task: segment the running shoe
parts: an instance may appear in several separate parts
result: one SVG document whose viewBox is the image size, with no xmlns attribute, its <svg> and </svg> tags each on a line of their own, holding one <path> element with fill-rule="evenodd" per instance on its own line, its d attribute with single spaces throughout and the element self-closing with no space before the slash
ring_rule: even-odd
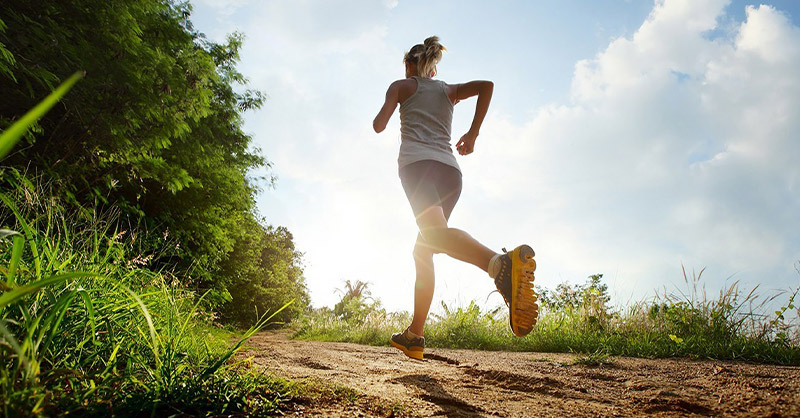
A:
<svg viewBox="0 0 800 418">
<path fill-rule="evenodd" d="M 425 345 L 424 337 L 413 338 L 408 336 L 406 332 L 402 332 L 393 334 L 390 340 L 391 345 L 401 350 L 406 356 L 419 360 L 423 360 L 423 353 Z"/>
<path fill-rule="evenodd" d="M 496 287 L 504 299 L 506 304 L 509 308 L 509 316 L 510 326 L 514 335 L 518 337 L 523 337 L 530 333 L 538 318 L 538 310 L 537 297 L 533 290 L 534 273 L 536 266 L 533 249 L 527 245 L 521 245 L 509 253 L 503 248 L 504 253 L 500 257 L 501 265 L 500 272 L 495 280 Z"/>
</svg>

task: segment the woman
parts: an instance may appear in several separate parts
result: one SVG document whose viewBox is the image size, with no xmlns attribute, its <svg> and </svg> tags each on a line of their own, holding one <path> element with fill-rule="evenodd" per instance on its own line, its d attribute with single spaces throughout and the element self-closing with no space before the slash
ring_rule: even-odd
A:
<svg viewBox="0 0 800 418">
<path fill-rule="evenodd" d="M 419 226 L 419 232 L 413 253 L 416 271 L 414 313 L 411 325 L 404 331 L 393 335 L 389 342 L 411 358 L 422 359 L 424 348 L 424 326 L 433 296 L 434 286 L 433 254 L 444 253 L 459 260 L 470 263 L 489 273 L 510 310 L 510 323 L 512 331 L 516 336 L 525 336 L 530 332 L 538 316 L 538 307 L 532 285 L 535 267 L 534 252 L 528 245 L 522 245 L 510 253 L 498 254 L 481 244 L 464 231 L 449 227 L 447 222 L 461 192 L 461 172 L 451 147 L 451 124 L 454 105 L 460 101 L 478 95 L 476 108 L 471 127 L 455 145 L 460 155 L 465 156 L 472 153 L 492 96 L 493 86 L 492 81 L 473 81 L 461 84 L 449 84 L 432 78 L 436 73 L 436 66 L 445 50 L 435 35 L 411 48 L 404 56 L 406 78 L 392 83 L 387 90 L 385 102 L 373 122 L 374 129 L 378 134 L 384 130 L 396 107 L 400 104 L 401 142 L 398 164 L 401 182 Z"/>
</svg>

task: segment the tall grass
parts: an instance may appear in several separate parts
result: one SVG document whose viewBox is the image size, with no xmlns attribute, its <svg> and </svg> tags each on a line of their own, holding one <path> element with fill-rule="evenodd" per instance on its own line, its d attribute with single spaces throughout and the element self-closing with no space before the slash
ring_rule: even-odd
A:
<svg viewBox="0 0 800 418">
<path fill-rule="evenodd" d="M 177 278 L 166 272 L 154 272 L 146 267 L 146 255 L 132 253 L 136 238 L 120 229 L 113 213 L 70 211 L 40 185 L 36 186 L 18 173 L 7 170 L 2 175 L 13 186 L 8 194 L 0 193 L 0 272 L 5 276 L 0 295 L 0 405 L 4 416 L 51 415 L 67 413 L 85 415 L 125 415 L 220 414 L 239 413 L 266 414 L 275 412 L 290 391 L 288 382 L 260 374 L 234 361 L 233 357 L 247 339 L 272 318 L 266 316 L 230 346 L 230 335 L 201 320 L 209 315 L 200 309 L 202 297 L 176 286 Z"/>
<path fill-rule="evenodd" d="M 664 292 L 647 301 L 642 301 L 620 309 L 610 307 L 607 288 L 600 280 L 602 276 L 591 276 L 585 285 L 577 286 L 562 285 L 554 291 L 542 290 L 542 311 L 534 331 L 525 338 L 515 338 L 509 330 L 507 308 L 484 311 L 474 301 L 466 307 L 451 308 L 443 303 L 441 313 L 431 315 L 425 329 L 426 343 L 432 347 L 519 351 L 595 353 L 655 358 L 684 357 L 737 360 L 796 365 L 800 364 L 800 326 L 784 317 L 788 309 L 795 309 L 794 302 L 797 292 L 760 298 L 755 289 L 744 293 L 735 282 L 714 297 L 710 297 L 702 288 L 702 273 L 689 275 L 684 271 L 686 289 L 670 293 Z M 408 313 L 387 313 L 380 308 L 368 309 L 372 305 L 364 303 L 360 308 L 361 316 L 354 321 L 327 309 L 317 310 L 295 324 L 295 338 L 344 341 L 384 346 L 392 333 L 404 329 L 411 321 Z M 764 313 L 765 307 L 779 297 L 787 298 L 783 308 L 772 315 Z"/>
</svg>

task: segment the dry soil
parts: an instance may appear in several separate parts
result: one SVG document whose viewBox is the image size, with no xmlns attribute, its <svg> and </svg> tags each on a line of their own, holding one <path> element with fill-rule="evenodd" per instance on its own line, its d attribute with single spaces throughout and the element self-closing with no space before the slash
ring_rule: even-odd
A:
<svg viewBox="0 0 800 418">
<path fill-rule="evenodd" d="M 309 401 L 293 404 L 287 414 L 307 416 L 361 416 L 384 415 L 419 416 L 558 416 L 581 417 L 626 416 L 800 416 L 800 368 L 732 362 L 680 359 L 646 359 L 614 357 L 609 364 L 591 365 L 575 361 L 586 356 L 566 354 L 438 349 L 427 349 L 424 361 L 411 360 L 390 346 L 378 347 L 342 343 L 290 340 L 286 332 L 263 332 L 250 339 L 251 349 L 244 354 L 274 374 L 296 380 L 307 380 L 352 388 L 362 395 L 358 400 Z"/>
</svg>

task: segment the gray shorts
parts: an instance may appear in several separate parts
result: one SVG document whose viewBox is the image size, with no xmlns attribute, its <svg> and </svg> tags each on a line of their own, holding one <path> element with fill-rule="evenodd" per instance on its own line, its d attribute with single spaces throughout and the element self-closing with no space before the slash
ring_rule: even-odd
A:
<svg viewBox="0 0 800 418">
<path fill-rule="evenodd" d="M 449 219 L 451 213 L 460 196 L 462 188 L 462 175 L 458 169 L 449 165 L 433 160 L 421 160 L 402 167 L 399 171 L 401 183 L 412 208 L 415 218 L 431 207 L 440 206 L 444 213 L 445 218 Z"/>
</svg>

